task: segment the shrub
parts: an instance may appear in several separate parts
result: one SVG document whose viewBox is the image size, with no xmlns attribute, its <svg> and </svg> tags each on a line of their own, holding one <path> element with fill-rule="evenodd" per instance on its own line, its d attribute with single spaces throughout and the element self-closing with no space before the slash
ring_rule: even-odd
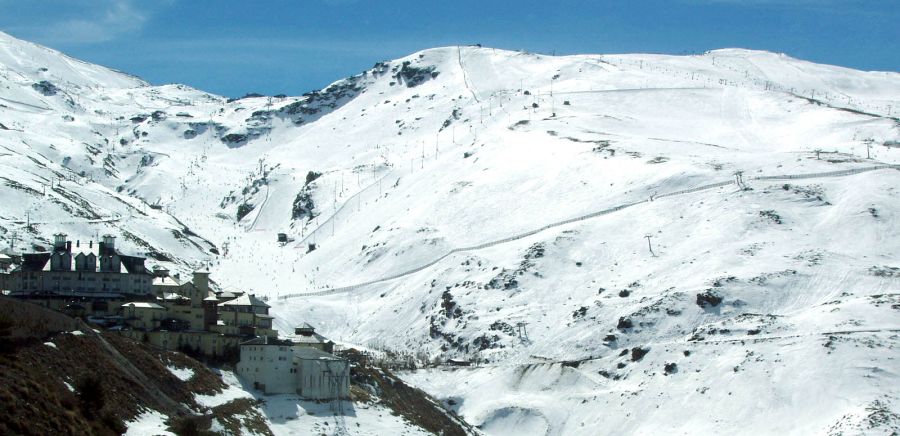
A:
<svg viewBox="0 0 900 436">
<path fill-rule="evenodd" d="M 79 403 L 83 413 L 87 417 L 92 418 L 98 416 L 100 411 L 103 407 L 105 402 L 105 397 L 102 383 L 99 377 L 93 374 L 91 374 L 81 378 L 77 383 L 76 390 L 79 399 Z"/>
</svg>

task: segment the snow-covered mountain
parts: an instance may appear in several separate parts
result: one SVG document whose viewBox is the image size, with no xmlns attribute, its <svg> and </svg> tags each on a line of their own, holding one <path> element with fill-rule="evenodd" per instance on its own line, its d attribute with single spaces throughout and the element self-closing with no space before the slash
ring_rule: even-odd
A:
<svg viewBox="0 0 900 436">
<path fill-rule="evenodd" d="M 443 400 L 487 434 L 770 433 L 889 433 L 900 428 L 897 348 L 900 329 L 900 171 L 900 75 L 813 64 L 778 54 L 736 49 L 717 50 L 699 56 L 629 55 L 546 56 L 478 47 L 441 47 L 389 62 L 300 97 L 251 97 L 229 100 L 181 85 L 158 86 L 0 34 L 0 245 L 18 250 L 44 245 L 57 230 L 84 239 L 103 233 L 122 234 L 124 249 L 147 253 L 159 263 L 183 272 L 207 261 L 219 286 L 246 289 L 269 297 L 281 330 L 306 321 L 345 343 L 435 357 L 485 361 L 483 366 L 407 373 L 408 380 Z M 279 245 L 276 234 L 284 232 L 291 241 Z"/>
</svg>

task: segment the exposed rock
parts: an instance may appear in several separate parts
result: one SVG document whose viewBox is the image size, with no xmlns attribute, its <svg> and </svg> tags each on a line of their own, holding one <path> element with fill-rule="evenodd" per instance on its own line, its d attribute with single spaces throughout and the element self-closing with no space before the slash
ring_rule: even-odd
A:
<svg viewBox="0 0 900 436">
<path fill-rule="evenodd" d="M 646 349 L 638 347 L 635 347 L 631 349 L 631 360 L 634 361 L 640 361 L 649 351 L 649 349 Z"/>
<path fill-rule="evenodd" d="M 702 308 L 706 308 L 713 307 L 717 306 L 722 303 L 723 299 L 719 294 L 714 291 L 710 289 L 702 293 L 697 294 L 696 300 L 696 304 Z"/>
</svg>

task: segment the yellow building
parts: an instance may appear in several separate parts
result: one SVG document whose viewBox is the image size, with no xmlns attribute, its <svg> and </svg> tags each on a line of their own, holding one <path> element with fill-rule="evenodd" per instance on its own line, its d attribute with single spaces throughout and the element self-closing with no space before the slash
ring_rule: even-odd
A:
<svg viewBox="0 0 900 436">
<path fill-rule="evenodd" d="M 144 302 L 132 302 L 121 305 L 122 311 L 123 321 L 136 329 L 151 330 L 159 328 L 161 321 L 165 319 L 167 314 L 166 308 L 156 303 Z"/>
<path fill-rule="evenodd" d="M 230 352 L 235 352 L 242 338 L 236 335 L 232 336 L 224 335 L 215 332 L 201 331 L 176 331 L 156 330 L 152 331 L 134 330 L 123 330 L 120 334 L 134 340 L 144 342 L 167 351 L 191 350 L 210 357 L 219 357 L 224 356 Z"/>
<path fill-rule="evenodd" d="M 146 342 L 163 349 L 172 350 L 194 351 L 207 356 L 223 356 L 230 352 L 237 353 L 238 345 L 241 341 L 260 336 L 278 337 L 272 326 L 273 317 L 268 314 L 269 305 L 253 295 L 221 292 L 218 297 L 209 290 L 209 272 L 205 270 L 195 271 L 191 282 L 182 282 L 176 277 L 168 277 L 167 271 L 157 269 L 152 290 L 159 295 L 154 302 L 133 302 L 121 305 L 123 320 L 130 329 L 122 329 L 122 334 L 133 339 Z"/>
<path fill-rule="evenodd" d="M 257 336 L 277 336 L 277 334 L 272 328 L 272 322 L 274 317 L 268 314 L 270 306 L 263 301 L 251 294 L 246 294 L 232 300 L 226 301 L 218 305 L 219 307 L 219 319 L 226 325 L 239 328 L 242 334 Z"/>
<path fill-rule="evenodd" d="M 166 309 L 168 318 L 179 321 L 179 329 L 200 330 L 207 330 L 217 322 L 217 299 L 210 293 L 209 284 L 209 273 L 206 269 L 194 272 L 192 282 L 181 282 L 176 278 L 169 277 L 162 273 L 154 279 L 153 290 L 158 294 L 158 302 Z"/>
</svg>

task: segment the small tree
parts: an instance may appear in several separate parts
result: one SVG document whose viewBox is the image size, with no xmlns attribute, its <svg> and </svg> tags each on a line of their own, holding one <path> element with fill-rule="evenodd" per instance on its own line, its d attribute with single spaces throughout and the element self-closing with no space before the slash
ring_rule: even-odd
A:
<svg viewBox="0 0 900 436">
<path fill-rule="evenodd" d="M 93 374 L 82 377 L 77 384 L 76 389 L 82 411 L 85 416 L 89 418 L 93 418 L 98 416 L 105 403 L 105 397 L 101 380 L 96 375 Z"/>
</svg>

